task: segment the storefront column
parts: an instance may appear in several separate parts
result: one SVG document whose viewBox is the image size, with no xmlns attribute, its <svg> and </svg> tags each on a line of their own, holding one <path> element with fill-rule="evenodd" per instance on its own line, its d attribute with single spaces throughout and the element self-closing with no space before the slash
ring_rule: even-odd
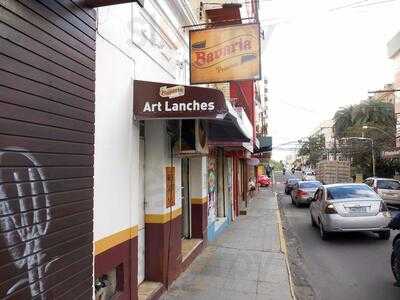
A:
<svg viewBox="0 0 400 300">
<path fill-rule="evenodd" d="M 208 199 L 208 170 L 207 157 L 195 157 L 190 159 L 190 192 L 191 196 L 192 218 L 192 238 L 207 239 Z"/>
<path fill-rule="evenodd" d="M 145 280 L 160 282 L 166 286 L 171 284 L 178 276 L 180 272 L 182 259 L 181 252 L 181 190 L 180 159 L 176 157 L 171 157 L 171 147 L 170 140 L 166 130 L 166 121 L 146 121 L 145 161 Z M 166 184 L 166 167 L 175 167 L 175 206 L 167 208 L 166 201 L 167 197 Z"/>
</svg>

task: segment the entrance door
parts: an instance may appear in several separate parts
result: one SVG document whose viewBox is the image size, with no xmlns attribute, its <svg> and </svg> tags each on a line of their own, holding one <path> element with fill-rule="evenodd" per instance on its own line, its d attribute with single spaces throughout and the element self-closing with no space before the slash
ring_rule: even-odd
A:
<svg viewBox="0 0 400 300">
<path fill-rule="evenodd" d="M 138 212 L 139 210 L 138 233 L 138 284 L 144 281 L 145 273 L 145 211 L 144 182 L 144 160 L 145 162 L 144 156 L 145 142 L 143 138 L 140 138 L 139 151 L 139 195 L 138 204 L 139 202 Z"/>
<path fill-rule="evenodd" d="M 182 238 L 191 238 L 191 207 L 190 203 L 189 182 L 189 158 L 182 158 L 181 163 L 181 177 L 182 199 Z"/>
</svg>

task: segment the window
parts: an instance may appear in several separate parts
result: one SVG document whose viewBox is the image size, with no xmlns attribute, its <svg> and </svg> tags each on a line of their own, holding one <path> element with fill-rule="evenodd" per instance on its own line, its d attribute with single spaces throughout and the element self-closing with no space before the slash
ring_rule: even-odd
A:
<svg viewBox="0 0 400 300">
<path fill-rule="evenodd" d="M 370 180 L 366 180 L 364 183 L 371 187 L 373 186 L 373 179 L 368 179 Z"/>
<path fill-rule="evenodd" d="M 379 189 L 396 190 L 400 190 L 400 183 L 398 181 L 394 180 L 378 180 L 377 182 L 377 186 Z"/>
<path fill-rule="evenodd" d="M 312 181 L 308 182 L 304 182 L 300 183 L 300 188 L 318 188 L 321 184 L 320 182 L 316 181 Z"/>
<path fill-rule="evenodd" d="M 341 199 L 343 200 L 348 199 L 350 200 L 355 198 L 359 198 L 378 199 L 378 197 L 376 193 L 367 186 L 365 185 L 342 185 L 344 186 L 339 186 L 331 187 L 327 189 L 327 198 L 330 200 Z"/>
</svg>

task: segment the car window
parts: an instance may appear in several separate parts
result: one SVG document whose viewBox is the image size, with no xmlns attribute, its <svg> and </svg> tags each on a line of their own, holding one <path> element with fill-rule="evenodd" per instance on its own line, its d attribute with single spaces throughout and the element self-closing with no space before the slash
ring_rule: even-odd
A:
<svg viewBox="0 0 400 300">
<path fill-rule="evenodd" d="M 398 181 L 394 180 L 378 180 L 377 183 L 377 187 L 380 189 L 396 190 L 400 190 L 400 183 Z"/>
<path fill-rule="evenodd" d="M 348 199 L 350 200 L 356 198 L 363 198 L 378 199 L 378 197 L 376 193 L 369 187 L 365 185 L 346 185 L 342 186 L 338 186 L 332 187 L 327 188 L 327 196 L 328 200 L 332 200 L 339 199 L 344 200 Z"/>
<path fill-rule="evenodd" d="M 372 186 L 373 184 L 373 180 L 369 179 L 370 180 L 365 180 L 367 181 L 363 182 L 369 186 Z"/>
<path fill-rule="evenodd" d="M 311 181 L 309 182 L 301 182 L 299 185 L 300 188 L 317 188 L 322 185 L 321 184 L 321 183 L 317 181 Z"/>
<path fill-rule="evenodd" d="M 315 195 L 315 197 L 316 201 L 320 201 L 322 192 L 322 189 L 318 189 Z"/>
</svg>

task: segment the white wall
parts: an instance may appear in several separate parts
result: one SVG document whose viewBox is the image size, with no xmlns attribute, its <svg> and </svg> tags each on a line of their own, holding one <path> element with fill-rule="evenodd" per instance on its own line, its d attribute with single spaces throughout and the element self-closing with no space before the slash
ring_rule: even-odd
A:
<svg viewBox="0 0 400 300">
<path fill-rule="evenodd" d="M 166 133 L 166 121 L 159 120 L 157 121 L 146 121 L 145 165 L 145 180 L 146 214 L 163 214 L 167 212 L 166 203 L 166 167 L 171 166 L 171 158 L 170 143 L 168 135 Z M 173 166 L 175 167 L 175 203 L 174 210 L 181 207 L 181 159 L 177 157 L 172 157 Z"/>
<path fill-rule="evenodd" d="M 138 224 L 138 200 L 139 181 L 138 177 L 139 159 L 139 133 L 138 122 L 133 119 L 133 79 L 174 83 L 184 83 L 188 81 L 187 66 L 188 55 L 187 40 L 181 26 L 188 24 L 181 19 L 188 8 L 179 8 L 180 16 L 171 15 L 171 6 L 179 7 L 181 1 L 162 0 L 164 1 L 145 1 L 144 10 L 135 3 L 98 8 L 98 30 L 96 52 L 96 128 L 95 137 L 94 230 L 94 239 L 97 240 Z M 147 131 L 145 156 L 153 160 L 147 159 L 146 172 L 146 184 L 149 184 L 146 194 L 148 213 L 163 213 L 165 204 L 165 168 L 169 163 L 169 146 L 165 128 L 165 121 L 146 122 Z M 180 158 L 173 158 L 176 169 L 176 205 L 174 209 L 181 207 L 181 197 Z M 156 179 L 158 187 L 151 183 Z"/>
<path fill-rule="evenodd" d="M 133 103 L 132 99 L 133 89 L 134 62 L 123 54 L 115 47 L 98 35 L 97 39 L 96 58 L 96 110 L 95 114 L 96 120 L 95 124 L 94 199 L 95 224 L 94 239 L 97 240 L 137 224 L 137 201 L 138 179 L 137 175 L 139 154 L 139 133 L 137 121 L 133 121 Z"/>
</svg>

